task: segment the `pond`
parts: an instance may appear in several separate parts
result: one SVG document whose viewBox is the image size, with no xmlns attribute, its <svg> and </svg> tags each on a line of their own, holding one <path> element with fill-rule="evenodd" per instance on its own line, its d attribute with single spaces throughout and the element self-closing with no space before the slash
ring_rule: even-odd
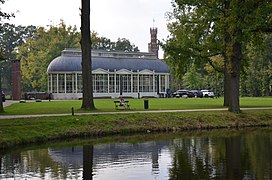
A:
<svg viewBox="0 0 272 180">
<path fill-rule="evenodd" d="M 0 179 L 97 179 L 101 180 L 144 179 L 237 179 L 272 179 L 272 128 L 253 128 L 255 129 L 199 131 L 168 134 L 150 134 L 116 137 L 91 140 L 77 140 L 36 147 L 30 147 L 23 149 L 1 154 L 0 159 Z"/>
</svg>

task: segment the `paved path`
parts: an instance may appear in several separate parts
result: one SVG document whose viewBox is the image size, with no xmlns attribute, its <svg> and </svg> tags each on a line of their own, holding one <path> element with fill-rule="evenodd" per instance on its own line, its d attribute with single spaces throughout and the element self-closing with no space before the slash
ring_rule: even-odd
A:
<svg viewBox="0 0 272 180">
<path fill-rule="evenodd" d="M 12 105 L 10 104 L 18 103 L 20 101 L 7 100 L 4 102 L 3 103 L 3 107 L 6 107 Z"/>
<path fill-rule="evenodd" d="M 82 115 L 91 115 L 110 114 L 125 114 L 144 113 L 165 113 L 184 112 L 195 112 L 214 111 L 226 111 L 229 109 L 225 108 L 218 108 L 214 109 L 196 109 L 178 110 L 154 110 L 136 111 L 123 111 L 105 112 L 99 112 L 81 113 L 76 113 L 74 114 L 75 116 Z M 0 119 L 8 119 L 23 118 L 40 117 L 44 117 L 63 116 L 71 116 L 72 114 L 37 114 L 35 115 L 14 115 L 0 116 Z M 272 110 L 272 107 L 259 107 L 257 108 L 241 108 L 241 110 Z"/>
</svg>

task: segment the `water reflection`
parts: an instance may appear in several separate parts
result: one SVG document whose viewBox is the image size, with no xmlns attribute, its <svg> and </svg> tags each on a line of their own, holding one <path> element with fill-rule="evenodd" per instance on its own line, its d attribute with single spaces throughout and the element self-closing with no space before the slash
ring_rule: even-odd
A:
<svg viewBox="0 0 272 180">
<path fill-rule="evenodd" d="M 91 144 L 81 146 L 61 147 L 52 147 L 7 154 L 0 157 L 0 179 L 105 179 L 208 179 L 272 179 L 272 156 L 270 152 L 272 147 L 272 129 L 253 129 L 241 131 L 226 130 L 208 132 L 197 134 L 178 134 L 173 137 L 172 134 L 167 140 L 155 139 L 151 141 L 136 143 L 129 143 Z"/>
</svg>

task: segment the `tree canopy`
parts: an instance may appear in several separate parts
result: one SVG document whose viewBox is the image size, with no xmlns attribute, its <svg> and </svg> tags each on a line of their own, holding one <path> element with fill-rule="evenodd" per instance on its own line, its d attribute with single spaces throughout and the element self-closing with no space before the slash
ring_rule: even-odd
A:
<svg viewBox="0 0 272 180">
<path fill-rule="evenodd" d="M 3 19 L 10 19 L 11 17 L 15 17 L 14 14 L 15 13 L 9 13 L 1 11 L 1 8 L 0 11 L 0 21 Z M 4 4 L 6 0 L 0 0 L 0 3 L 3 4 Z"/>
<path fill-rule="evenodd" d="M 92 49 L 97 50 L 114 51 L 125 51 L 130 52 L 134 51 L 135 52 L 139 51 L 138 47 L 131 43 L 128 39 L 124 38 L 117 38 L 119 39 L 115 42 L 107 38 L 102 36 L 100 37 L 98 33 L 93 31 L 92 33 L 91 31 Z"/>
<path fill-rule="evenodd" d="M 241 68 L 244 62 L 247 44 L 252 43 L 257 45 L 262 41 L 264 33 L 271 33 L 272 17 L 271 19 L 272 6 L 272 2 L 268 0 L 250 0 L 246 1 L 234 0 L 217 1 L 211 0 L 172 0 L 173 12 L 168 13 L 170 22 L 168 26 L 171 36 L 166 41 L 163 47 L 165 51 L 165 57 L 167 62 L 178 75 L 181 76 L 186 73 L 190 64 L 194 63 L 203 68 L 205 63 L 209 63 L 214 66 L 210 58 L 217 55 L 223 56 L 224 65 L 223 70 L 225 77 L 225 90 L 224 88 L 225 97 L 228 101 L 229 110 L 233 112 L 240 112 L 239 98 L 240 78 Z"/>
<path fill-rule="evenodd" d="M 15 14 L 11 13 L 2 12 L 0 8 L 0 21 L 1 23 L 2 19 L 9 19 L 10 17 L 14 17 L 14 15 Z M 1 46 L 0 53 L 0 61 L 1 61 L 6 59 L 6 57 L 3 52 L 2 48 Z M 1 97 L 0 100 L 1 98 L 0 103 L 0 112 L 3 112 L 4 111 L 2 99 Z M 2 98 L 2 84 L 1 79 L 2 81 L 2 76 L 0 76 L 1 77 L 0 80 L 0 95 Z M 0 3 L 3 4 L 5 3 L 5 0 L 0 0 Z"/>
<path fill-rule="evenodd" d="M 81 36 L 76 27 L 66 26 L 62 20 L 57 26 L 40 27 L 32 26 L 17 26 L 8 23 L 0 24 L 0 31 L 1 59 L 17 59 L 21 60 L 22 83 L 24 91 L 47 91 L 47 76 L 46 72 L 48 64 L 55 58 L 61 55 L 61 51 L 66 48 L 80 48 L 80 40 Z M 115 42 L 105 37 L 101 36 L 96 32 L 91 32 L 92 49 L 109 51 L 113 50 L 120 51 L 124 50 L 131 51 L 136 51 L 139 49 L 127 39 L 123 38 L 119 38 L 117 42 Z M 6 66 L 3 70 L 3 86 L 6 90 L 7 93 L 11 88 L 11 63 L 2 63 Z"/>
<path fill-rule="evenodd" d="M 62 22 L 61 22 L 58 27 L 50 26 L 47 31 L 44 27 L 39 27 L 32 37 L 28 38 L 25 43 L 18 47 L 18 52 L 17 59 L 20 59 L 21 65 L 22 83 L 25 91 L 47 91 L 47 78 L 46 71 L 49 64 L 53 59 L 60 55 L 62 50 L 66 48 L 72 48 L 79 47 L 79 34 L 75 27 L 67 26 Z"/>
</svg>

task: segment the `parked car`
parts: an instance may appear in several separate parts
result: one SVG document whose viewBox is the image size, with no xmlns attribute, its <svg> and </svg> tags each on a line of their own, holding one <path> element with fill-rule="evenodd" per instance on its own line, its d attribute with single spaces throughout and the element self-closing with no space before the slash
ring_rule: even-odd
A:
<svg viewBox="0 0 272 180">
<path fill-rule="evenodd" d="M 192 94 L 192 97 L 197 97 L 202 98 L 203 96 L 203 92 L 199 90 L 192 90 L 188 92 Z"/>
<path fill-rule="evenodd" d="M 202 94 L 203 92 L 203 97 L 209 97 L 213 98 L 214 96 L 214 92 L 211 90 L 201 90 Z"/>
<path fill-rule="evenodd" d="M 175 97 L 178 97 L 176 98 L 181 97 L 188 97 L 189 92 L 188 94 L 189 90 L 178 90 L 172 94 L 174 98 Z"/>
</svg>

